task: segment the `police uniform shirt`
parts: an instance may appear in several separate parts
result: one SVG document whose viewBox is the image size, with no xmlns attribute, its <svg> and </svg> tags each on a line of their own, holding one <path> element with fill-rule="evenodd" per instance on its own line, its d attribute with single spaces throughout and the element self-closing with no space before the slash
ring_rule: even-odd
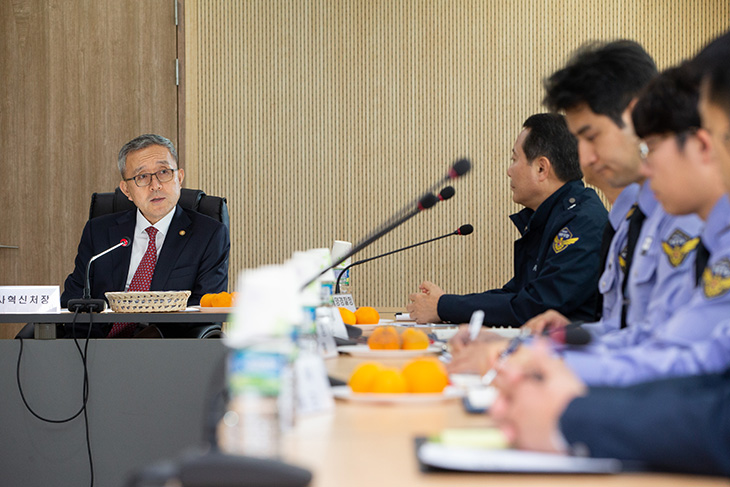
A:
<svg viewBox="0 0 730 487">
<path fill-rule="evenodd" d="M 627 385 L 659 378 L 715 372 L 730 366 L 730 201 L 724 195 L 716 204 L 709 216 L 702 234 L 702 239 L 710 254 L 707 266 L 704 270 L 699 284 L 694 290 L 688 302 L 674 312 L 669 320 L 655 323 L 652 334 L 633 346 L 617 349 L 608 347 L 601 343 L 577 349 L 569 348 L 561 352 L 566 364 L 589 385 Z"/>
<path fill-rule="evenodd" d="M 620 328 L 621 310 L 623 297 L 622 293 L 623 271 L 619 263 L 619 256 L 622 250 L 626 247 L 629 221 L 627 217 L 631 208 L 637 201 L 641 186 L 636 183 L 632 183 L 621 192 L 616 199 L 609 213 L 609 220 L 616 232 L 610 244 L 605 266 L 599 279 L 598 288 L 603 297 L 603 302 L 601 320 L 597 322 L 584 325 L 584 328 L 588 329 L 594 334 L 598 336 Z"/>
</svg>

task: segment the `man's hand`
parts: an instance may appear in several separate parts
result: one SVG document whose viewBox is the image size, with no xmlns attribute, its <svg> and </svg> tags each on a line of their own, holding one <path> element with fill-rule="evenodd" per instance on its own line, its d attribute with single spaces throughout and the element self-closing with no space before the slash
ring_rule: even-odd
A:
<svg viewBox="0 0 730 487">
<path fill-rule="evenodd" d="M 453 352 L 452 361 L 447 366 L 448 373 L 474 373 L 482 375 L 486 373 L 496 362 L 499 356 L 502 352 L 509 344 L 509 340 L 500 337 L 487 341 L 478 340 L 469 343 L 458 352 Z"/>
<path fill-rule="evenodd" d="M 411 294 L 409 296 L 410 303 L 405 307 L 410 315 L 411 319 L 420 324 L 429 323 L 436 323 L 441 321 L 437 311 L 439 298 L 445 293 L 440 287 L 429 281 L 424 281 L 420 286 L 420 292 Z"/>
<path fill-rule="evenodd" d="M 557 311 L 551 309 L 534 317 L 525 323 L 522 327 L 524 329 L 530 329 L 533 334 L 540 334 L 547 328 L 555 329 L 564 327 L 571 322 L 569 319 Z"/>
<path fill-rule="evenodd" d="M 547 345 L 540 341 L 535 347 L 525 348 L 521 355 L 520 360 L 507 362 L 498 375 L 494 383 L 499 390 L 499 396 L 490 409 L 490 414 L 513 445 L 522 449 L 550 452 L 565 452 L 566 446 L 559 430 L 559 420 L 568 404 L 574 399 L 587 393 L 587 388 L 573 372 L 559 359 L 550 356 Z"/>
<path fill-rule="evenodd" d="M 456 334 L 449 339 L 449 346 L 452 354 L 458 354 L 471 342 L 470 338 L 469 325 L 461 325 Z M 482 328 L 474 341 L 481 341 L 485 342 L 498 341 L 504 340 L 502 336 L 487 329 Z"/>
</svg>

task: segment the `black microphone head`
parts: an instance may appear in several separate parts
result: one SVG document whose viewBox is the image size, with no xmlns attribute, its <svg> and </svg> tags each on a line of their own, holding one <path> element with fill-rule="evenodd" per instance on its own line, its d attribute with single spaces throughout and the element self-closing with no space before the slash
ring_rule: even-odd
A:
<svg viewBox="0 0 730 487">
<path fill-rule="evenodd" d="M 590 333 L 586 330 L 580 327 L 573 328 L 567 328 L 565 331 L 565 336 L 564 343 L 568 345 L 585 345 L 590 343 L 592 338 Z"/>
<path fill-rule="evenodd" d="M 470 234 L 473 233 L 473 226 L 470 224 L 466 224 L 461 226 L 456 230 L 455 234 L 465 236 Z"/>
<path fill-rule="evenodd" d="M 556 342 L 568 345 L 584 345 L 589 344 L 592 338 L 589 332 L 581 327 L 577 321 L 566 326 L 555 329 L 545 329 L 542 334 L 544 335 L 548 335 Z"/>
<path fill-rule="evenodd" d="M 440 191 L 439 196 L 439 200 L 444 201 L 449 199 L 454 196 L 455 192 L 455 189 L 451 186 L 446 186 Z"/>
<path fill-rule="evenodd" d="M 432 193 L 428 193 L 423 195 L 419 202 L 418 207 L 419 211 L 422 210 L 428 209 L 434 206 L 440 199 Z"/>
<path fill-rule="evenodd" d="M 471 169 L 471 163 L 468 159 L 464 158 L 459 160 L 455 162 L 449 171 L 449 176 L 448 174 L 449 179 L 454 179 L 464 175 Z"/>
<path fill-rule="evenodd" d="M 130 245 L 130 241 L 128 236 L 127 238 L 126 236 L 121 239 L 120 238 L 120 242 L 124 248 Z"/>
</svg>

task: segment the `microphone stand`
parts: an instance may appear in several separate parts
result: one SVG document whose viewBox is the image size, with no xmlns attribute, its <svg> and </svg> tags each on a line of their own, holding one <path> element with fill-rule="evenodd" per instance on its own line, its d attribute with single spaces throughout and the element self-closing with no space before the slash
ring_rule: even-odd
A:
<svg viewBox="0 0 730 487">
<path fill-rule="evenodd" d="M 419 246 L 454 235 L 458 234 L 453 232 L 448 234 L 437 237 L 418 243 L 414 244 L 376 256 L 358 261 L 351 264 L 345 267 L 337 278 L 336 283 L 335 290 L 335 294 L 339 294 L 340 288 L 340 279 L 345 272 L 352 267 L 358 265 L 383 257 Z"/>
<path fill-rule="evenodd" d="M 412 210 L 404 216 L 385 226 L 385 228 L 379 229 L 372 233 L 367 237 L 355 245 L 351 250 L 329 266 L 306 282 L 301 288 L 303 290 L 305 289 L 328 271 L 343 262 L 350 257 L 368 246 L 383 236 L 413 217 L 421 211 L 430 208 L 436 204 L 440 199 L 431 193 L 427 193 L 420 201 L 417 208 Z"/>
</svg>

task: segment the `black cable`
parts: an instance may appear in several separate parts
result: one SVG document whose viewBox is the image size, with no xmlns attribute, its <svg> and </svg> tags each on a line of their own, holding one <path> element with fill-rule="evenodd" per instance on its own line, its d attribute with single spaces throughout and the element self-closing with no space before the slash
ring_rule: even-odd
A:
<svg viewBox="0 0 730 487">
<path fill-rule="evenodd" d="M 73 339 L 82 361 L 84 373 L 83 374 L 83 383 L 82 404 L 79 410 L 70 417 L 62 419 L 53 419 L 44 417 L 35 412 L 31 407 L 27 401 L 24 394 L 20 377 L 20 371 L 24 345 L 23 344 L 23 338 L 19 336 L 20 343 L 19 352 L 16 369 L 16 379 L 19 392 L 22 400 L 27 410 L 39 420 L 49 423 L 57 424 L 69 422 L 76 418 L 82 413 L 84 417 L 86 443 L 90 469 L 90 486 L 94 487 L 94 474 L 92 452 L 91 452 L 87 410 L 87 405 L 89 393 L 89 386 L 87 362 L 87 355 L 88 347 L 93 321 L 92 314 L 90 313 L 89 325 L 83 351 L 79 345 L 75 332 L 75 328 L 77 317 L 79 312 L 77 308 L 74 314 L 72 322 L 72 329 Z"/>
</svg>

